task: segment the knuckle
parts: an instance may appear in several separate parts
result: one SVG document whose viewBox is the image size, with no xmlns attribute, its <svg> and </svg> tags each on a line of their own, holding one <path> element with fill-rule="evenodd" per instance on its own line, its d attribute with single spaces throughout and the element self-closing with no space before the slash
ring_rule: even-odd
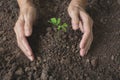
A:
<svg viewBox="0 0 120 80">
<path fill-rule="evenodd" d="M 13 28 L 16 33 L 16 26 L 13 27 L 15 28 Z"/>
<path fill-rule="evenodd" d="M 13 28 L 14 32 L 16 33 L 17 31 L 17 22 Z"/>
<path fill-rule="evenodd" d="M 77 7 L 71 6 L 69 6 L 67 10 L 69 14 L 69 15 L 73 15 L 78 13 L 78 11 L 79 11 Z"/>
<path fill-rule="evenodd" d="M 15 30 L 16 30 L 18 25 L 19 25 L 19 24 L 18 20 L 19 22 L 19 18 L 15 24 L 14 29 Z"/>
</svg>

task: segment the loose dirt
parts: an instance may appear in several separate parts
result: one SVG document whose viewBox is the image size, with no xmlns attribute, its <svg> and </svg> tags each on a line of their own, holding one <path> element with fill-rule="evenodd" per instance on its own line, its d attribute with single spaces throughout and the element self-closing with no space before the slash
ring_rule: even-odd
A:
<svg viewBox="0 0 120 80">
<path fill-rule="evenodd" d="M 38 16 L 36 23 L 35 23 L 33 32 L 32 36 L 28 38 L 30 44 L 34 52 L 36 59 L 35 61 L 31 62 L 27 59 L 23 53 L 17 46 L 15 34 L 13 30 L 14 25 L 18 17 L 19 8 L 17 3 L 16 0 L 0 0 L 0 80 L 120 80 L 120 5 L 117 0 L 89 0 L 89 4 L 87 8 L 86 9 L 87 11 L 93 19 L 94 21 L 93 31 L 94 33 L 94 40 L 90 49 L 87 56 L 83 57 L 80 57 L 79 52 L 79 43 L 81 39 L 82 35 L 82 34 L 79 30 L 77 31 L 73 31 L 71 27 L 70 19 L 67 12 L 67 8 L 69 4 L 70 0 L 34 0 L 35 5 L 36 5 Z M 61 18 L 63 22 L 67 22 L 69 25 L 68 29 L 67 27 L 67 32 L 60 31 L 60 36 L 56 36 L 57 32 L 55 28 L 47 22 L 52 17 L 59 17 Z"/>
</svg>

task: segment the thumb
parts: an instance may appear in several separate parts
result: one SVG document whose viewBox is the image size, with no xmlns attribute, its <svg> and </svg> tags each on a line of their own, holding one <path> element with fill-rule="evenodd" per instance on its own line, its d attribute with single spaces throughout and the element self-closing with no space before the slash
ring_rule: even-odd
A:
<svg viewBox="0 0 120 80">
<path fill-rule="evenodd" d="M 79 27 L 79 14 L 75 11 L 76 12 L 71 11 L 73 12 L 69 13 L 70 17 L 71 17 L 72 21 L 71 20 L 73 30 L 77 30 Z"/>
<path fill-rule="evenodd" d="M 33 24 L 31 20 L 30 22 L 30 19 L 27 20 L 26 18 L 24 28 L 25 36 L 27 36 L 27 37 L 31 35 L 32 33 L 32 28 Z"/>
</svg>

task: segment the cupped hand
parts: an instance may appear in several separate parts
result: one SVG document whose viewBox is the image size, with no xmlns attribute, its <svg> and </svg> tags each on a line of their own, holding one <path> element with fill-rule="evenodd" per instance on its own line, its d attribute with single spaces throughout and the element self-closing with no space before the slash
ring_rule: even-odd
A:
<svg viewBox="0 0 120 80">
<path fill-rule="evenodd" d="M 91 44 L 93 40 L 93 32 L 92 31 L 93 21 L 83 8 L 81 6 L 74 4 L 71 3 L 68 8 L 68 12 L 70 17 L 71 17 L 71 21 L 73 30 L 75 30 L 80 29 L 80 30 L 83 34 L 82 39 L 80 43 L 80 55 L 83 56 L 87 54 L 89 49 L 90 49 Z"/>
<path fill-rule="evenodd" d="M 32 27 L 34 22 L 36 18 L 36 11 L 35 7 L 31 4 L 26 4 L 21 7 L 20 8 L 20 13 L 17 21 L 15 25 L 14 30 L 16 34 L 17 42 L 19 47 L 24 53 L 28 58 L 29 59 L 32 61 L 34 60 L 34 56 L 31 48 L 28 42 L 26 37 L 29 37 L 32 33 Z"/>
</svg>

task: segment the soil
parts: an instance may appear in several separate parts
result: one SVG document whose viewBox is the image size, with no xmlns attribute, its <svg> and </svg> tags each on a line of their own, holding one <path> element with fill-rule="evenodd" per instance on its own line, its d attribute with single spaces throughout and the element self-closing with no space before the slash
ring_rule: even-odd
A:
<svg viewBox="0 0 120 80">
<path fill-rule="evenodd" d="M 30 44 L 34 52 L 36 59 L 35 61 L 31 62 L 27 59 L 23 53 L 17 46 L 15 34 L 13 30 L 14 25 L 18 17 L 19 9 L 18 5 L 16 1 L 17 0 L 0 0 L 0 80 L 120 80 L 120 5 L 119 0 L 89 0 L 89 4 L 87 8 L 86 9 L 87 11 L 93 19 L 94 21 L 94 25 L 93 29 L 94 35 L 94 40 L 90 49 L 87 56 L 83 57 L 80 57 L 79 52 L 79 43 L 81 39 L 82 35 L 82 34 L 79 30 L 77 31 L 73 31 L 71 27 L 70 19 L 67 12 L 67 8 L 69 4 L 70 0 L 34 0 L 38 13 L 38 17 L 36 23 L 35 23 L 33 32 L 32 36 L 28 38 Z M 56 29 L 49 24 L 48 21 L 51 17 L 59 17 L 61 18 L 63 22 L 67 22 L 69 25 L 68 29 L 67 27 L 67 32 L 60 31 L 59 34 L 60 33 L 59 37 L 56 37 L 57 32 Z"/>
</svg>

